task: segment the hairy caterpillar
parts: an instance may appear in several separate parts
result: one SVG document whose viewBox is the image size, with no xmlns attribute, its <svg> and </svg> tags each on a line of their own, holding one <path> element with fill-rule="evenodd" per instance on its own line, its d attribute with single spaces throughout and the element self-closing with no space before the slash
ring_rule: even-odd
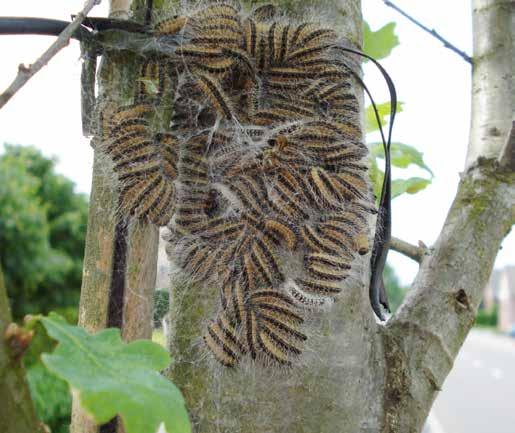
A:
<svg viewBox="0 0 515 433">
<path fill-rule="evenodd" d="M 163 225 L 170 219 L 173 213 L 174 186 L 173 182 L 177 176 L 178 141 L 172 136 L 165 133 L 153 134 L 145 117 L 150 111 L 150 107 L 145 104 L 139 104 L 116 108 L 112 104 L 108 104 L 102 112 L 101 121 L 104 137 L 101 148 L 106 153 L 112 158 L 117 176 L 120 183 L 120 208 L 122 213 L 140 218 L 147 218 L 152 222 L 158 225 Z"/>
<path fill-rule="evenodd" d="M 230 102 L 216 80 L 212 77 L 208 75 L 204 74 L 198 74 L 198 85 L 202 91 L 207 97 L 211 102 L 211 103 L 218 113 L 228 119 L 233 118 L 233 111 Z"/>
<path fill-rule="evenodd" d="M 155 98 L 160 99 L 170 86 L 169 70 L 168 69 L 169 66 L 166 60 L 160 59 L 148 58 L 143 63 L 140 69 L 139 88 L 137 92 L 137 98 L 143 101 L 148 98 Z"/>
<path fill-rule="evenodd" d="M 259 21 L 265 21 L 272 20 L 277 14 L 277 9 L 275 5 L 271 4 L 265 4 L 258 7 L 253 11 L 251 15 L 254 20 Z"/>
<path fill-rule="evenodd" d="M 278 18 L 275 6 L 265 5 L 246 15 L 230 3 L 220 2 L 158 22 L 152 27 L 157 39 L 181 33 L 183 44 L 168 58 L 148 58 L 142 63 L 135 98 L 138 103 L 104 111 L 100 122 L 104 135 L 103 150 L 112 158 L 120 184 L 120 212 L 149 220 L 159 224 L 167 223 L 174 236 L 173 256 L 178 267 L 206 290 L 219 290 L 220 304 L 215 318 L 207 325 L 203 338 L 215 358 L 225 366 L 234 367 L 247 355 L 265 364 L 291 365 L 301 354 L 307 337 L 302 330 L 311 310 L 329 305 L 343 289 L 342 281 L 350 275 L 355 259 L 371 250 L 368 239 L 369 217 L 376 212 L 365 161 L 367 154 L 358 117 L 359 103 L 353 89 L 353 73 L 342 58 L 335 31 L 310 23 L 286 23 Z M 172 134 L 153 130 L 152 107 L 165 93 L 173 99 Z M 155 83 L 154 96 L 145 83 Z"/>
</svg>

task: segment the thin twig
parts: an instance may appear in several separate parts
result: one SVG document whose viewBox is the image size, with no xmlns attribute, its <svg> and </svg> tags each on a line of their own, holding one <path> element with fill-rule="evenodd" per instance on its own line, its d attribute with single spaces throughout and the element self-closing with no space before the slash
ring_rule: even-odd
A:
<svg viewBox="0 0 515 433">
<path fill-rule="evenodd" d="M 87 0 L 83 9 L 67 27 L 62 32 L 57 39 L 32 65 L 26 66 L 22 64 L 19 66 L 18 73 L 11 85 L 0 95 L 0 110 L 29 80 L 29 79 L 42 69 L 61 49 L 68 45 L 69 41 L 79 27 L 86 16 L 95 5 L 99 4 L 101 0 Z"/>
<path fill-rule="evenodd" d="M 461 57 L 466 61 L 472 65 L 473 61 L 471 57 L 444 38 L 434 29 L 430 29 L 411 16 L 405 12 L 400 8 L 388 0 L 383 0 L 386 6 L 388 6 L 399 12 L 402 15 L 419 27 L 443 43 L 444 46 L 457 54 Z"/>
<path fill-rule="evenodd" d="M 423 258 L 427 251 L 427 247 L 426 247 L 421 243 L 417 246 L 411 244 L 398 238 L 392 237 L 390 243 L 390 249 L 402 254 L 415 261 L 420 264 Z"/>
</svg>

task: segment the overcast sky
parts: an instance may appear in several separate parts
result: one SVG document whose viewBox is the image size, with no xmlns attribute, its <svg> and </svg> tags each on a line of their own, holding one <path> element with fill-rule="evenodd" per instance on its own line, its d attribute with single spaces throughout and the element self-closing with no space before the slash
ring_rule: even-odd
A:
<svg viewBox="0 0 515 433">
<path fill-rule="evenodd" d="M 420 239 L 430 246 L 437 238 L 456 190 L 460 172 L 463 168 L 470 120 L 470 65 L 378 0 L 363 0 L 364 16 L 374 30 L 391 21 L 397 22 L 396 32 L 402 44 L 383 63 L 396 83 L 400 101 L 404 101 L 404 112 L 398 116 L 393 140 L 409 144 L 424 152 L 426 162 L 435 174 L 433 184 L 424 191 L 413 196 L 407 195 L 393 201 L 393 234 L 415 244 Z M 5 142 L 37 146 L 48 156 L 55 156 L 59 159 L 58 170 L 76 182 L 79 191 L 90 192 L 93 154 L 88 142 L 81 134 L 80 113 L 80 55 L 78 43 L 73 42 L 39 73 L 0 111 L 0 143 Z M 439 32 L 462 50 L 471 53 L 471 13 L 469 0 L 397 0 L 397 4 Z M 13 37 L 0 36 L 0 51 L 2 55 L 2 66 L 0 70 L 0 91 L 6 87 L 14 77 L 19 63 L 32 63 L 53 41 L 48 37 L 19 36 Z M 49 2 L 38 0 L 4 1 L 0 1 L 0 16 L 28 16 L 67 19 L 82 8 L 83 0 L 53 0 Z M 392 252 L 389 259 L 404 283 L 408 283 L 416 273 L 417 267 L 412 261 Z M 377 102 L 387 101 L 388 95 L 382 78 L 367 64 L 365 70 L 367 82 Z M 496 268 L 515 263 L 515 236 L 513 232 L 505 241 L 496 263 Z M 104 0 L 90 15 L 106 16 L 108 0 Z M 393 170 L 394 177 L 424 174 L 415 170 Z"/>
</svg>

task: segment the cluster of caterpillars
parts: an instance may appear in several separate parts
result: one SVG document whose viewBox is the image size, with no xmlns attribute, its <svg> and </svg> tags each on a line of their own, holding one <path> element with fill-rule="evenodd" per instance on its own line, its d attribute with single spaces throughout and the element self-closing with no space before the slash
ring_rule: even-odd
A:
<svg viewBox="0 0 515 433">
<path fill-rule="evenodd" d="M 165 43 L 167 37 L 181 35 L 184 41 L 171 58 L 147 59 L 142 67 L 142 81 L 153 80 L 156 89 L 151 96 L 140 82 L 136 104 L 124 107 L 108 105 L 102 114 L 103 148 L 113 159 L 120 184 L 120 210 L 127 215 L 146 218 L 159 225 L 168 224 L 174 236 L 174 256 L 178 266 L 206 290 L 220 290 L 220 306 L 216 319 L 208 324 L 203 339 L 218 361 L 227 366 L 235 366 L 245 354 L 263 363 L 290 365 L 302 352 L 306 338 L 301 326 L 310 311 L 331 304 L 338 294 L 356 256 L 368 253 L 368 214 L 375 213 L 366 164 L 367 148 L 362 142 L 358 102 L 353 90 L 353 76 L 337 48 L 337 36 L 334 31 L 311 23 L 292 24 L 277 18 L 274 6 L 263 6 L 248 15 L 228 3 L 215 3 L 200 10 L 161 21 L 154 26 L 155 36 Z M 167 90 L 173 93 L 173 116 L 169 132 L 154 133 L 147 120 L 154 104 Z"/>
</svg>

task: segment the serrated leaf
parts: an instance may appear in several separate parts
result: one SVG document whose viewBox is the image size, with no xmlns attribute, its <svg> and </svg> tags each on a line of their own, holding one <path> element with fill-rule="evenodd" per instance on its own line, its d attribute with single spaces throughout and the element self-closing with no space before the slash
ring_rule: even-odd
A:
<svg viewBox="0 0 515 433">
<path fill-rule="evenodd" d="M 391 143 L 391 161 L 392 165 L 401 168 L 406 168 L 413 164 L 427 171 L 432 177 L 434 176 L 432 170 L 425 164 L 422 153 L 412 146 L 401 143 Z M 383 144 L 378 142 L 370 143 L 371 153 L 374 157 L 384 158 Z"/>
<path fill-rule="evenodd" d="M 43 362 L 50 371 L 67 382 L 78 393 L 81 406 L 100 424 L 105 423 L 118 414 L 122 418 L 126 433 L 154 433 L 163 422 L 168 433 L 190 433 L 191 429 L 183 398 L 176 386 L 158 373 L 170 363 L 169 355 L 164 348 L 150 341 L 142 340 L 127 344 L 123 343 L 118 329 L 107 329 L 95 335 L 91 335 L 81 328 L 69 325 L 57 314 L 51 313 L 48 318 L 43 318 L 42 321 L 49 335 L 60 343 L 53 354 L 42 355 Z"/>
<path fill-rule="evenodd" d="M 408 179 L 397 179 L 392 181 L 392 199 L 401 195 L 405 193 L 414 194 L 424 189 L 431 184 L 431 180 L 417 177 L 413 177 Z"/>
<path fill-rule="evenodd" d="M 379 127 L 375 113 L 372 104 L 366 107 L 365 111 L 366 133 L 374 132 L 379 130 Z M 391 110 L 390 109 L 390 102 L 385 102 L 376 105 L 377 109 L 383 128 L 388 124 Z M 403 112 L 403 103 L 398 101 L 397 106 L 397 113 Z"/>
<path fill-rule="evenodd" d="M 399 40 L 395 33 L 395 23 L 391 22 L 385 25 L 376 31 L 372 31 L 366 21 L 364 21 L 363 28 L 363 34 L 364 38 L 363 51 L 370 56 L 377 60 L 387 57 L 396 46 L 399 45 Z"/>
</svg>

